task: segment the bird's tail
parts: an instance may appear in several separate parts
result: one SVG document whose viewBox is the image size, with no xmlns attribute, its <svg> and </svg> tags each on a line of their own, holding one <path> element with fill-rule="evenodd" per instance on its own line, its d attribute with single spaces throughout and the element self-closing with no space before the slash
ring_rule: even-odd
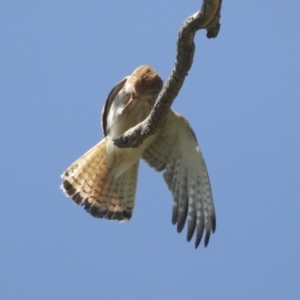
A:
<svg viewBox="0 0 300 300">
<path fill-rule="evenodd" d="M 106 139 L 104 139 L 76 160 L 62 175 L 63 181 L 61 188 L 67 195 L 71 197 L 76 204 L 84 206 L 85 210 L 95 217 L 106 218 L 112 220 L 128 220 L 131 218 L 134 206 L 139 161 L 136 162 L 124 172 L 120 175 L 116 176 L 113 171 L 113 166 L 109 166 L 107 162 Z"/>
</svg>

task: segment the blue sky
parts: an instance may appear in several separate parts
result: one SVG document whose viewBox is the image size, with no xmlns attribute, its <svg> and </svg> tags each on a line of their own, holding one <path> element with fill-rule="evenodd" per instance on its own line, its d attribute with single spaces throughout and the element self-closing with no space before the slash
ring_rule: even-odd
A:
<svg viewBox="0 0 300 300">
<path fill-rule="evenodd" d="M 197 33 L 194 64 L 173 107 L 188 119 L 198 137 L 207 165 L 212 185 L 217 216 L 217 229 L 206 249 L 202 245 L 195 251 L 193 243 L 186 243 L 186 232 L 179 235 L 171 224 L 171 196 L 160 174 L 142 163 L 139 175 L 135 210 L 132 220 L 127 224 L 95 219 L 73 204 L 59 189 L 61 172 L 71 163 L 101 139 L 100 111 L 108 93 L 117 82 L 141 64 L 153 65 L 165 81 L 173 66 L 177 36 L 181 23 L 199 8 L 202 1 L 0 1 L 0 93 L 1 177 L 2 203 L 0 213 L 0 299 L 15 299 L 132 299 L 298 299 L 300 292 L 300 217 L 300 76 L 299 1 L 291 0 L 288 6 L 282 1 L 265 1 L 259 5 L 254 1 L 225 1 L 222 9 L 221 30 L 217 39 L 207 40 L 203 30 Z"/>
</svg>

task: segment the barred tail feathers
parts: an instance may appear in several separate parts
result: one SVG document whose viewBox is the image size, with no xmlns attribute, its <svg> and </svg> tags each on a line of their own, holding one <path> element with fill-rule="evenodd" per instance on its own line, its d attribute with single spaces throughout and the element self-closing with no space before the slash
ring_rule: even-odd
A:
<svg viewBox="0 0 300 300">
<path fill-rule="evenodd" d="M 106 139 L 104 139 L 88 151 L 81 157 L 77 160 L 63 173 L 62 177 L 64 180 L 61 187 L 64 192 L 73 199 L 76 204 L 84 206 L 85 210 L 95 217 L 105 218 L 112 220 L 128 220 L 131 218 L 134 206 L 135 195 L 137 178 L 139 161 L 136 162 L 121 174 L 114 174 L 113 166 L 109 166 L 107 162 Z"/>
</svg>

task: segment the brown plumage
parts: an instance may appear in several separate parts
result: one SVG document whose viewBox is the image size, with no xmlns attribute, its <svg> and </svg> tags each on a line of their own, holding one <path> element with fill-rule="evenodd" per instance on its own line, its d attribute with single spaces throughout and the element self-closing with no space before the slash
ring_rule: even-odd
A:
<svg viewBox="0 0 300 300">
<path fill-rule="evenodd" d="M 139 161 L 142 157 L 150 166 L 163 173 L 164 178 L 173 196 L 172 224 L 177 224 L 177 231 L 181 232 L 187 222 L 187 240 L 190 241 L 195 233 L 196 239 L 195 244 L 197 248 L 204 232 L 206 232 L 204 244 L 208 244 L 210 234 L 215 231 L 216 221 L 211 189 L 206 167 L 194 133 L 185 118 L 171 109 L 168 113 L 163 127 L 154 135 L 146 139 L 139 147 L 122 149 L 115 146 L 112 141 L 117 137 L 143 120 L 148 116 L 163 85 L 162 80 L 154 69 L 149 66 L 140 66 L 131 75 L 126 77 L 113 88 L 108 97 L 102 112 L 102 125 L 105 138 L 73 163 L 62 175 L 63 182 L 61 187 L 67 195 L 71 197 L 75 203 L 83 206 L 92 216 L 114 220 L 129 220 L 133 214 Z"/>
</svg>

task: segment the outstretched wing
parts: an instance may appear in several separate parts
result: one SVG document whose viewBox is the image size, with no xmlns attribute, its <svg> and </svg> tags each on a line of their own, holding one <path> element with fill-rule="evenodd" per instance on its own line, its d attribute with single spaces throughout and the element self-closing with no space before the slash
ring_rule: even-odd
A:
<svg viewBox="0 0 300 300">
<path fill-rule="evenodd" d="M 106 136 L 108 135 L 107 120 L 108 115 L 109 111 L 110 110 L 115 98 L 120 91 L 122 89 L 128 78 L 128 76 L 127 76 L 119 82 L 110 92 L 107 98 L 104 106 L 102 110 L 101 116 L 101 120 L 102 124 L 103 135 Z"/>
<path fill-rule="evenodd" d="M 186 222 L 188 227 L 187 232 L 187 240 L 190 241 L 196 231 L 195 247 L 197 248 L 201 241 L 204 230 L 206 231 L 204 242 L 205 248 L 208 244 L 211 232 L 214 232 L 216 227 L 216 220 L 211 188 L 206 166 L 200 149 L 197 142 L 195 134 L 184 117 L 172 110 L 168 114 L 164 125 L 156 140 L 144 153 L 142 158 L 146 160 L 149 165 L 159 171 L 164 170 L 163 176 L 167 184 L 173 195 L 173 200 L 172 223 L 177 225 L 177 231 L 181 233 Z"/>
</svg>

